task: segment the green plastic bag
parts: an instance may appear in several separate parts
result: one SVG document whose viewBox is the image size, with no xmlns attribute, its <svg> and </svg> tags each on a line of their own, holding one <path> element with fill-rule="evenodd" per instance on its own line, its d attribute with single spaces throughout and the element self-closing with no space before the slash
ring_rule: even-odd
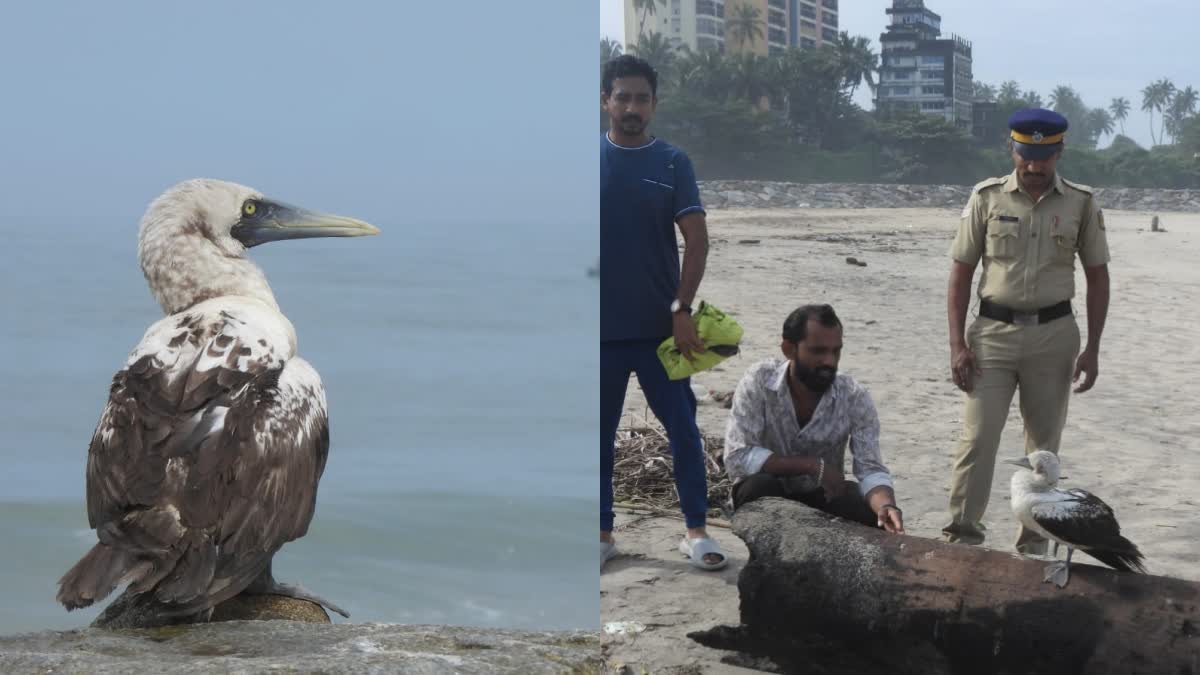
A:
<svg viewBox="0 0 1200 675">
<path fill-rule="evenodd" d="M 694 361 L 684 358 L 676 346 L 674 338 L 669 338 L 660 344 L 657 350 L 658 357 L 663 364 L 670 380 L 679 380 L 713 367 L 738 352 L 738 344 L 743 335 L 743 327 L 731 317 L 710 304 L 702 302 L 692 317 L 696 324 L 698 336 L 707 351 L 693 354 Z"/>
</svg>

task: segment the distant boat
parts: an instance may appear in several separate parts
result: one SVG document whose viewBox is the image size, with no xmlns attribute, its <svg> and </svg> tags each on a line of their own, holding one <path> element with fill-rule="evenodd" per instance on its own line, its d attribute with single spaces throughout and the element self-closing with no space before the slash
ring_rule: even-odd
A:
<svg viewBox="0 0 1200 675">
<path fill-rule="evenodd" d="M 597 278 L 599 277 L 599 260 L 596 265 L 592 266 L 587 269 L 587 276 Z"/>
</svg>

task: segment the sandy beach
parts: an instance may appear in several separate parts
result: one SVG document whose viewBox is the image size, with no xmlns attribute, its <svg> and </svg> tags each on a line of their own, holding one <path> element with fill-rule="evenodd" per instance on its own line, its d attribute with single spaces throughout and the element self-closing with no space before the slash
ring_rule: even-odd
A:
<svg viewBox="0 0 1200 675">
<path fill-rule="evenodd" d="M 958 223 L 958 209 L 728 209 L 709 212 L 710 255 L 699 297 L 735 315 L 746 329 L 741 354 L 692 379 L 695 384 L 716 391 L 732 391 L 744 370 L 759 359 L 779 356 L 780 329 L 787 312 L 805 302 L 831 302 L 844 322 L 845 346 L 840 369 L 869 387 L 880 415 L 882 452 L 892 473 L 910 536 L 936 538 L 945 523 L 952 457 L 962 423 L 963 395 L 950 381 L 945 305 L 949 247 Z M 1061 450 L 1066 486 L 1087 488 L 1113 506 L 1126 536 L 1142 548 L 1150 573 L 1200 581 L 1200 523 L 1194 516 L 1200 506 L 1200 461 L 1192 443 L 1200 433 L 1196 410 L 1200 395 L 1200 356 L 1192 310 L 1200 296 L 1200 214 L 1159 213 L 1162 232 L 1150 232 L 1151 213 L 1104 210 L 1111 255 L 1112 299 L 1101 345 L 1099 377 L 1093 390 L 1072 398 Z M 675 654 L 662 654 L 651 635 L 657 630 L 668 643 L 688 642 L 685 633 L 711 623 L 737 623 L 737 573 L 746 551 L 729 531 L 713 527 L 734 563 L 718 576 L 690 570 L 674 550 L 683 523 L 667 519 L 645 520 L 626 514 L 618 518 L 617 539 L 632 556 L 614 561 L 601 576 L 602 621 L 642 621 L 656 624 L 637 635 L 606 635 L 606 654 L 612 662 L 652 664 L 651 672 L 725 672 L 731 667 L 717 662 L 724 653 L 680 644 Z M 998 464 L 986 520 L 989 547 L 1011 551 L 1016 528 L 1008 503 L 1010 467 Z M 1024 441 L 1016 397 L 999 449 L 1001 458 L 1022 456 Z M 699 421 L 703 434 L 723 435 L 727 411 L 711 400 L 700 403 Z M 636 426 L 653 419 L 632 379 L 622 426 Z M 1077 270 L 1076 315 L 1086 343 L 1085 281 Z M 673 618 L 660 611 L 663 604 L 683 607 Z M 847 264 L 848 256 L 864 262 L 866 266 Z"/>
</svg>

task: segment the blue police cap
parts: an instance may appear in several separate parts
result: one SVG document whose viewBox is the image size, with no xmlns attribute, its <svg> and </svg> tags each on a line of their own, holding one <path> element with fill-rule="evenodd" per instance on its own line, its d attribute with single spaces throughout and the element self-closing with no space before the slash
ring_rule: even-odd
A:
<svg viewBox="0 0 1200 675">
<path fill-rule="evenodd" d="M 1010 117 L 1008 123 L 1014 148 L 1024 159 L 1039 160 L 1048 158 L 1060 150 L 1068 127 L 1068 120 L 1057 112 L 1039 108 L 1028 108 L 1015 111 Z"/>
</svg>

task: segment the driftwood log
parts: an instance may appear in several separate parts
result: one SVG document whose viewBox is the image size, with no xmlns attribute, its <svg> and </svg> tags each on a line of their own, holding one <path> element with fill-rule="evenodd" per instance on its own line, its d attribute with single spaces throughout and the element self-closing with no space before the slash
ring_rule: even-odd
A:
<svg viewBox="0 0 1200 675">
<path fill-rule="evenodd" d="M 908 536 L 898 536 L 839 519 L 795 502 L 769 497 L 746 505 L 733 516 L 733 531 L 747 543 L 750 557 L 739 578 L 741 627 L 720 627 L 690 635 L 707 646 L 770 657 L 784 672 L 933 673 L 1090 673 L 1200 675 L 1200 584 L 1168 577 L 1122 573 L 1092 563 L 1087 554 L 1075 553 L 1068 585 L 1063 590 L 1042 581 L 1046 561 L 1026 559 L 1017 554 Z"/>
</svg>

